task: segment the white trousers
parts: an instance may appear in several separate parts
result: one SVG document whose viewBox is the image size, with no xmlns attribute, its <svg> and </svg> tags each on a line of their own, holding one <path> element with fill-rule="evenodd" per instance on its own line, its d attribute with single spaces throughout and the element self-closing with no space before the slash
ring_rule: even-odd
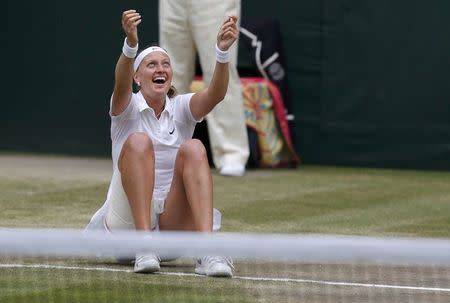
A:
<svg viewBox="0 0 450 303">
<path fill-rule="evenodd" d="M 217 41 L 217 33 L 223 21 L 230 15 L 240 16 L 241 0 L 160 0 L 159 5 L 159 29 L 160 45 L 168 51 L 174 72 L 173 84 L 181 94 L 190 92 L 190 86 L 195 74 L 195 63 L 197 51 L 202 70 L 205 86 L 210 83 L 216 62 L 215 57 L 215 45 Z M 227 163 L 237 163 L 245 166 L 249 156 L 249 146 L 245 118 L 241 85 L 236 66 L 237 62 L 237 42 L 231 47 L 232 59 L 229 65 L 230 73 L 228 90 L 224 100 L 215 107 L 211 113 L 206 116 L 210 143 L 215 168 L 220 168 Z"/>
</svg>

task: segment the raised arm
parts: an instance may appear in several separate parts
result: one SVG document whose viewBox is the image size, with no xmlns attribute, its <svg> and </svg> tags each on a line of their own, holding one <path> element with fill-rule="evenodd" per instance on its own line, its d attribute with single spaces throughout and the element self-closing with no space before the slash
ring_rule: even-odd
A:
<svg viewBox="0 0 450 303">
<path fill-rule="evenodd" d="M 133 75 L 134 73 L 133 68 L 134 56 L 127 54 L 127 56 L 122 52 L 117 62 L 115 70 L 115 81 L 112 99 L 112 104 L 111 111 L 113 116 L 121 114 L 127 107 L 131 99 Z M 137 48 L 138 44 L 137 26 L 141 23 L 141 17 L 139 13 L 134 10 L 127 10 L 122 13 L 122 27 L 126 35 L 126 45 L 124 45 L 124 51 Z"/>
<path fill-rule="evenodd" d="M 199 119 L 207 115 L 218 103 L 224 99 L 227 91 L 229 79 L 229 56 L 228 51 L 230 47 L 238 38 L 237 17 L 231 16 L 224 21 L 217 35 L 217 53 L 216 57 L 217 59 L 213 75 L 210 83 L 208 87 L 192 96 L 190 103 L 190 108 L 194 118 Z"/>
</svg>

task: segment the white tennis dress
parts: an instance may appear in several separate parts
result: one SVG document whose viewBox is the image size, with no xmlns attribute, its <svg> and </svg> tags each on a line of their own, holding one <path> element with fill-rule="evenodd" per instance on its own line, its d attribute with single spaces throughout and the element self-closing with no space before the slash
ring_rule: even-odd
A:
<svg viewBox="0 0 450 303">
<path fill-rule="evenodd" d="M 158 120 L 155 115 L 153 109 L 149 107 L 141 93 L 133 94 L 129 105 L 120 115 L 112 116 L 110 110 L 111 122 L 111 129 L 113 173 L 106 200 L 101 208 L 94 214 L 85 230 L 96 230 L 135 229 L 127 197 L 122 186 L 120 172 L 118 168 L 118 160 L 123 145 L 130 134 L 138 132 L 145 132 L 152 139 L 155 155 L 155 180 L 151 214 L 152 229 L 158 229 L 158 217 L 164 210 L 164 205 L 172 180 L 175 161 L 179 148 L 184 141 L 192 138 L 196 124 L 202 120 L 195 120 L 190 110 L 189 103 L 193 93 L 178 95 L 172 98 L 166 97 L 166 105 Z M 219 230 L 221 223 L 221 213 L 214 208 L 213 217 L 213 230 Z"/>
</svg>

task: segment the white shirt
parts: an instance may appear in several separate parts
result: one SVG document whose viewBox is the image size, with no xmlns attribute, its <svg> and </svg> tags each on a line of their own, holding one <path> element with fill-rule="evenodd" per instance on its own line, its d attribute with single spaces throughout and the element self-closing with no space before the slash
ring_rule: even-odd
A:
<svg viewBox="0 0 450 303">
<path fill-rule="evenodd" d="M 119 115 L 115 116 L 111 116 L 111 130 L 112 150 L 113 170 L 118 169 L 118 160 L 124 143 L 130 134 L 137 132 L 144 132 L 149 136 L 153 143 L 155 155 L 155 191 L 167 191 L 172 181 L 174 166 L 177 153 L 180 146 L 186 140 L 191 139 L 197 122 L 192 115 L 189 105 L 192 93 L 188 94 L 178 95 L 172 98 L 166 97 L 166 102 L 165 107 L 158 120 L 152 108 L 149 107 L 141 93 L 133 94 L 129 106 Z"/>
</svg>

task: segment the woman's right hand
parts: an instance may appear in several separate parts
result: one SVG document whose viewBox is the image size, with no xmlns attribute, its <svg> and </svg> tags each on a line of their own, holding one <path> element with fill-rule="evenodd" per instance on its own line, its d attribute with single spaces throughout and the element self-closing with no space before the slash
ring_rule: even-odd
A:
<svg viewBox="0 0 450 303">
<path fill-rule="evenodd" d="M 135 10 L 127 10 L 122 13 L 122 27 L 127 37 L 127 42 L 130 47 L 135 47 L 138 43 L 138 38 L 137 27 L 141 22 L 141 15 Z"/>
</svg>

